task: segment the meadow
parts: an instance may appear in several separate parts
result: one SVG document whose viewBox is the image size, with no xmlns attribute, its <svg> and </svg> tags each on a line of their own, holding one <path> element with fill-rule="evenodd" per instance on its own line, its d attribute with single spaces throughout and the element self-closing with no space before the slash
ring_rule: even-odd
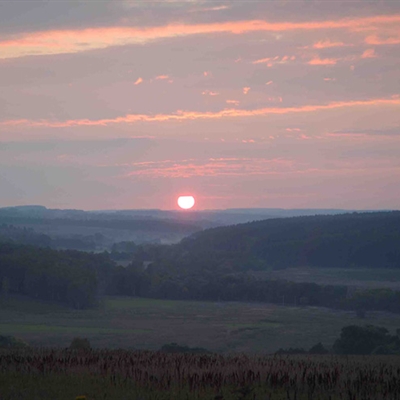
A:
<svg viewBox="0 0 400 400">
<path fill-rule="evenodd" d="M 0 399 L 5 400 L 71 400 L 79 398 L 89 400 L 111 399 L 120 400 L 186 400 L 190 399 L 215 400 L 295 400 L 337 400 L 341 399 L 366 400 L 400 399 L 400 358 L 391 356 L 348 357 L 322 356 L 251 357 L 244 355 L 227 356 L 199 354 L 166 354 L 161 352 L 114 350 L 81 351 L 33 349 L 24 351 L 6 350 L 0 351 Z"/>
<path fill-rule="evenodd" d="M 328 268 L 306 267 L 294 267 L 296 268 L 276 269 L 270 269 L 266 271 L 257 271 L 251 272 L 257 277 L 265 279 L 285 279 L 294 282 L 311 282 L 323 285 L 343 285 L 366 289 L 369 288 L 390 288 L 394 290 L 400 290 L 400 270 L 385 268 L 380 269 L 364 268 Z"/>
<path fill-rule="evenodd" d="M 174 342 L 191 347 L 200 347 L 223 354 L 235 353 L 260 354 L 272 354 L 280 348 L 301 347 L 307 350 L 318 342 L 322 342 L 325 347 L 330 347 L 339 336 L 343 326 L 372 324 L 386 327 L 392 335 L 400 325 L 400 315 L 381 312 L 368 312 L 365 319 L 358 318 L 354 312 L 334 310 L 324 308 L 283 306 L 260 303 L 179 301 L 124 297 L 105 297 L 99 309 L 87 310 L 74 310 L 57 305 L 37 301 L 21 296 L 11 296 L 7 302 L 0 305 L 0 335 L 11 335 L 22 339 L 32 346 L 67 348 L 75 336 L 88 338 L 93 348 L 152 350 L 158 350 L 165 344 Z"/>
</svg>

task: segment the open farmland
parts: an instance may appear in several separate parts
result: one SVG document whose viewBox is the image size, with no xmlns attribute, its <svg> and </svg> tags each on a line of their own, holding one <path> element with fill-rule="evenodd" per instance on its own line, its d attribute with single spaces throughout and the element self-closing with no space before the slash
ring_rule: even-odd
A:
<svg viewBox="0 0 400 400">
<path fill-rule="evenodd" d="M 327 268 L 305 267 L 295 267 L 297 268 L 274 269 L 270 269 L 266 271 L 253 271 L 252 274 L 258 278 L 267 279 L 285 279 L 294 282 L 312 282 L 321 285 L 343 285 L 366 289 L 369 288 L 389 288 L 395 290 L 400 290 L 400 270 L 384 268 L 380 269 L 366 268 Z"/>
<path fill-rule="evenodd" d="M 367 319 L 358 319 L 354 312 L 339 311 L 314 307 L 286 307 L 261 303 L 176 301 L 141 298 L 107 297 L 99 310 L 74 310 L 36 301 L 22 297 L 11 297 L 7 304 L 2 304 L 0 311 L 0 334 L 17 336 L 34 346 L 67 347 L 75 336 L 87 337 L 94 348 L 113 348 L 158 350 L 164 344 L 174 342 L 192 347 L 201 347 L 220 353 L 241 352 L 262 354 L 273 353 L 280 348 L 301 347 L 307 349 L 321 341 L 326 346 L 330 347 L 339 336 L 342 326 L 371 324 L 386 327 L 392 334 L 400 325 L 400 315 L 380 312 L 367 313 Z"/>
</svg>

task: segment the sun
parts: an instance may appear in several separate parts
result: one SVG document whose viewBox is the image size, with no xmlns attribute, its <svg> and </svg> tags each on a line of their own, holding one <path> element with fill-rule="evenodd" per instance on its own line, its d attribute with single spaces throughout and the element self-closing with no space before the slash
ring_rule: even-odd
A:
<svg viewBox="0 0 400 400">
<path fill-rule="evenodd" d="M 180 208 L 185 209 L 190 209 L 194 206 L 195 202 L 195 200 L 193 196 L 180 196 L 177 201 L 178 204 Z"/>
</svg>

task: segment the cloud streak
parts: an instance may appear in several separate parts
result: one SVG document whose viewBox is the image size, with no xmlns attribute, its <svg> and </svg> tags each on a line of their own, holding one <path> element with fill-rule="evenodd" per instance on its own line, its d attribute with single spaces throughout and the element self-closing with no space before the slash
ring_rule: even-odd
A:
<svg viewBox="0 0 400 400">
<path fill-rule="evenodd" d="M 242 34 L 254 32 L 271 32 L 304 31 L 336 29 L 361 30 L 375 30 L 380 26 L 389 24 L 398 24 L 400 20 L 400 14 L 386 15 L 358 18 L 348 18 L 336 20 L 301 22 L 271 22 L 260 20 L 255 20 L 199 24 L 172 24 L 163 26 L 143 28 L 133 28 L 124 26 L 118 27 L 91 28 L 71 30 L 52 30 L 27 33 L 16 35 L 0 41 L 0 59 L 14 58 L 30 55 L 46 55 L 51 54 L 74 53 L 96 49 L 102 49 L 113 46 L 120 46 L 134 44 L 145 44 L 155 40 L 203 34 L 220 34 L 224 33 L 237 34 Z M 398 43 L 398 38 L 383 40 L 371 35 L 366 43 L 373 44 L 391 44 Z"/>
<path fill-rule="evenodd" d="M 212 158 L 205 160 L 194 159 L 174 161 L 168 160 L 157 162 L 150 162 L 134 163 L 129 166 L 134 169 L 121 177 L 126 178 L 135 177 L 152 178 L 184 178 L 208 176 L 208 177 L 231 176 L 241 176 L 260 175 L 275 174 L 294 171 L 294 162 L 288 159 L 274 158 L 275 159 L 251 158 L 225 158 Z"/>
<path fill-rule="evenodd" d="M 227 118 L 232 118 L 261 117 L 271 115 L 278 115 L 308 113 L 338 109 L 342 108 L 392 106 L 400 106 L 400 97 L 396 95 L 389 98 L 379 98 L 375 99 L 333 102 L 326 104 L 305 105 L 294 107 L 270 107 L 250 110 L 240 109 L 225 109 L 220 111 L 212 112 L 184 111 L 180 110 L 172 114 L 157 114 L 153 115 L 145 114 L 129 114 L 115 118 L 93 120 L 87 119 L 80 119 L 60 121 L 56 121 L 43 119 L 39 120 L 20 119 L 14 120 L 9 120 L 0 122 L 0 127 L 24 127 L 61 128 L 81 126 L 107 126 L 117 124 L 130 124 L 142 122 L 167 122 L 191 120 L 209 120 Z"/>
</svg>

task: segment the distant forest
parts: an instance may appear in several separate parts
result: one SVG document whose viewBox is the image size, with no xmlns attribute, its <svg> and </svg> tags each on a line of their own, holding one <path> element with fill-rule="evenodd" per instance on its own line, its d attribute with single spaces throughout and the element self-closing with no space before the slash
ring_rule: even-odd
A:
<svg viewBox="0 0 400 400">
<path fill-rule="evenodd" d="M 384 310 L 400 313 L 400 293 L 389 289 L 371 289 L 353 292 L 347 286 L 321 285 L 310 283 L 295 283 L 282 280 L 268 280 L 256 278 L 251 272 L 257 270 L 303 266 L 349 268 L 400 268 L 400 212 L 381 212 L 377 213 L 360 213 L 332 216 L 301 217 L 274 219 L 201 231 L 174 245 L 135 245 L 132 241 L 113 246 L 112 252 L 97 254 L 69 250 L 59 251 L 47 248 L 14 243 L 0 243 L 0 276 L 2 297 L 6 297 L 8 293 L 19 293 L 45 300 L 55 301 L 76 308 L 96 307 L 103 294 L 177 299 L 241 301 L 254 301 L 301 306 L 311 305 L 362 311 L 371 310 Z M 128 267 L 118 266 L 119 259 L 130 259 Z"/>
</svg>

